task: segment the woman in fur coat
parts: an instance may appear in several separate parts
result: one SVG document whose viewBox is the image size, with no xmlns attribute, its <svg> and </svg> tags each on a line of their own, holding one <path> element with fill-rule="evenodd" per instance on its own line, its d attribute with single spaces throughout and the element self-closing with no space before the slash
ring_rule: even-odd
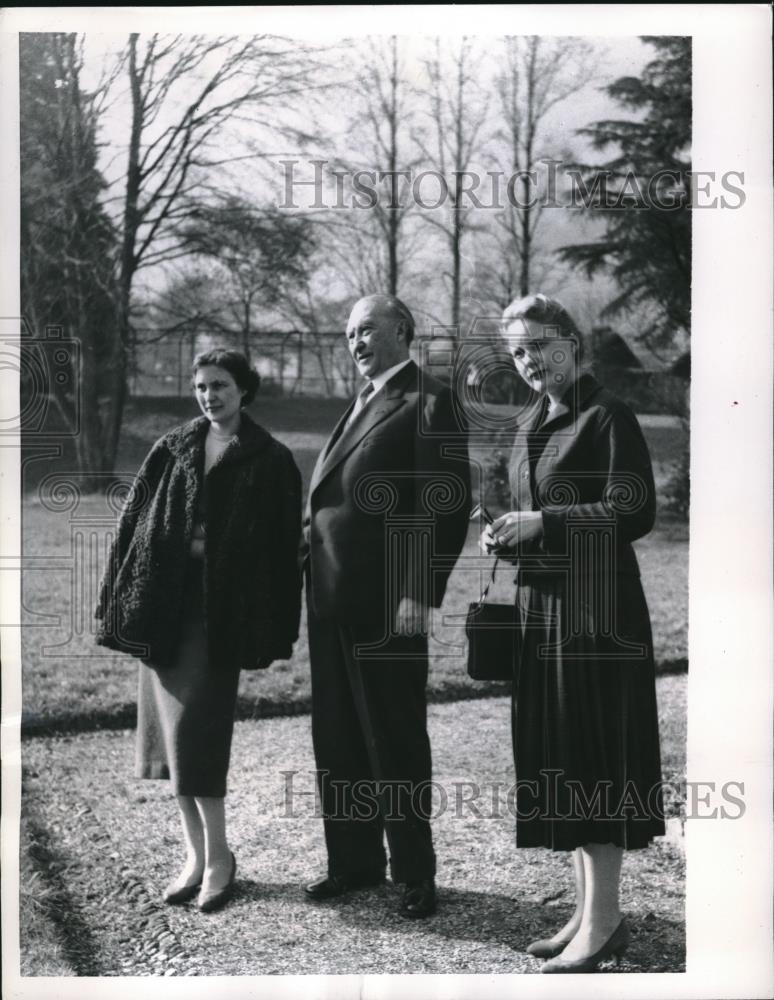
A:
<svg viewBox="0 0 774 1000">
<path fill-rule="evenodd" d="M 301 519 L 301 479 L 291 453 L 242 410 L 256 395 L 259 378 L 239 352 L 218 349 L 196 356 L 193 366 L 195 396 L 204 416 L 170 431 L 155 443 L 140 470 L 118 525 L 99 599 L 97 643 L 140 658 L 136 777 L 170 779 L 179 804 L 186 855 L 182 870 L 163 892 L 166 903 L 181 903 L 198 896 L 198 909 L 207 913 L 228 901 L 237 866 L 226 837 L 224 802 L 240 669 L 266 668 L 274 659 L 288 659 L 298 634 L 301 586 L 297 558 Z"/>
</svg>

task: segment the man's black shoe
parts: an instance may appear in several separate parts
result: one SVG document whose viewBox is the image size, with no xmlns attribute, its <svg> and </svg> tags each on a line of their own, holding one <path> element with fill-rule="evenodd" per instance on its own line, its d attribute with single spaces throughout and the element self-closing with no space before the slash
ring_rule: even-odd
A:
<svg viewBox="0 0 774 1000">
<path fill-rule="evenodd" d="M 401 915 L 411 918 L 420 918 L 429 916 L 435 913 L 437 903 L 435 886 L 433 878 L 419 881 L 406 883 L 400 910 Z"/>
<path fill-rule="evenodd" d="M 335 898 L 342 895 L 351 890 L 379 885 L 385 882 L 385 873 L 379 869 L 358 874 L 343 876 L 331 875 L 304 886 L 304 891 L 307 897 L 316 901 L 320 901 Z"/>
</svg>

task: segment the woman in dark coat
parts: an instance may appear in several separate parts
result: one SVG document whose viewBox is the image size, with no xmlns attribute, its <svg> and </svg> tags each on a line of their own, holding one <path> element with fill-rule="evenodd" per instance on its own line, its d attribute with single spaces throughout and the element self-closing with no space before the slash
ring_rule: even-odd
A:
<svg viewBox="0 0 774 1000">
<path fill-rule="evenodd" d="M 481 536 L 484 550 L 509 556 L 517 562 L 517 604 L 522 625 L 521 669 L 514 685 L 513 740 L 517 782 L 517 845 L 573 852 L 577 907 L 570 921 L 550 939 L 530 944 L 530 953 L 548 959 L 543 972 L 588 972 L 605 958 L 622 954 L 630 935 L 619 908 L 619 882 L 623 850 L 645 848 L 653 837 L 664 834 L 659 742 L 651 627 L 632 542 L 650 532 L 655 519 L 655 491 L 648 448 L 633 412 L 581 368 L 582 338 L 561 304 L 540 294 L 513 302 L 503 315 L 504 333 L 518 373 L 538 396 L 516 434 L 510 465 L 510 482 L 514 509 L 494 521 Z"/>
<path fill-rule="evenodd" d="M 204 416 L 174 429 L 157 441 L 141 467 L 118 526 L 100 596 L 97 643 L 140 657 L 136 777 L 170 778 L 180 809 L 187 860 L 164 894 L 166 903 L 181 903 L 198 895 L 198 909 L 207 912 L 227 902 L 237 867 L 226 837 L 224 802 L 240 669 L 266 668 L 274 659 L 288 659 L 298 634 L 301 585 L 297 562 L 301 517 L 301 477 L 290 452 L 241 409 L 253 400 L 260 380 L 241 353 L 215 349 L 196 358 L 193 367 L 195 395 Z"/>
</svg>

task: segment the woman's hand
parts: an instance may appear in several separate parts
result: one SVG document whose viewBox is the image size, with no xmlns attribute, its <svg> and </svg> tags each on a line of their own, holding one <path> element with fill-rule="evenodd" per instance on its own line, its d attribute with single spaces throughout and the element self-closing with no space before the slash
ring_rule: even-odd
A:
<svg viewBox="0 0 774 1000">
<path fill-rule="evenodd" d="M 523 512 L 511 511 L 494 520 L 482 533 L 480 543 L 483 550 L 488 553 L 496 552 L 500 549 L 513 549 L 519 544 L 539 537 L 542 533 L 542 515 L 540 511 L 529 511 Z"/>
<path fill-rule="evenodd" d="M 399 635 L 408 636 L 424 634 L 428 631 L 428 609 L 419 602 L 407 597 L 402 597 L 396 615 L 396 631 Z"/>
<path fill-rule="evenodd" d="M 487 554 L 491 554 L 499 547 L 492 533 L 492 528 L 491 524 L 487 524 L 480 536 L 479 545 L 482 551 Z"/>
</svg>

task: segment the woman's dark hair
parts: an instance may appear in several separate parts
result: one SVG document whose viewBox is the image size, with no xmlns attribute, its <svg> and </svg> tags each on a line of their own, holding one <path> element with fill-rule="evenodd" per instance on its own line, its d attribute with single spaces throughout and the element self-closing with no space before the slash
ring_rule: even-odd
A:
<svg viewBox="0 0 774 1000">
<path fill-rule="evenodd" d="M 239 388 L 245 392 L 242 405 L 249 405 L 254 399 L 260 384 L 260 376 L 249 364 L 246 357 L 239 351 L 221 348 L 216 348 L 196 355 L 192 364 L 192 373 L 194 377 L 197 370 L 202 367 L 210 365 L 221 367 L 231 375 Z"/>
</svg>

